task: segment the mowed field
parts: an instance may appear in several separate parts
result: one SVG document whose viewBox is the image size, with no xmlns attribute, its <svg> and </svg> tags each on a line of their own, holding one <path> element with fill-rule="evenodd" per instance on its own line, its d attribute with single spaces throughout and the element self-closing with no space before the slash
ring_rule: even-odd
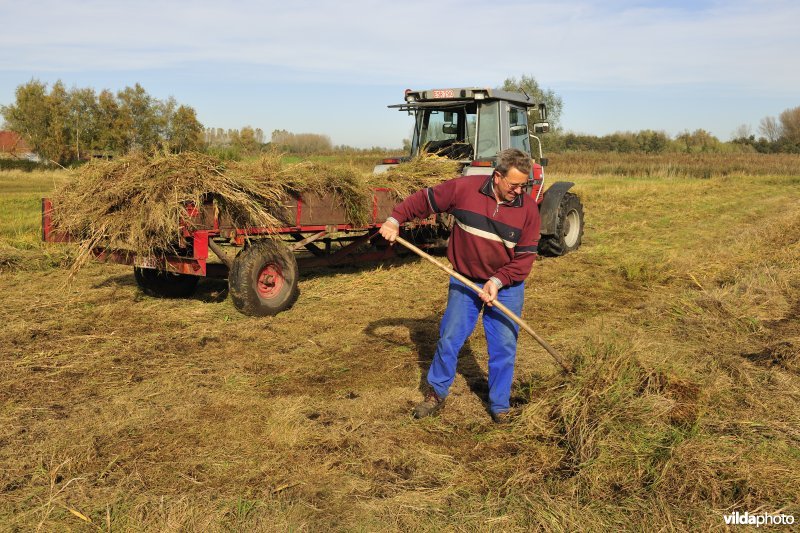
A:
<svg viewBox="0 0 800 533">
<path fill-rule="evenodd" d="M 129 266 L 91 263 L 70 277 L 71 247 L 40 243 L 40 199 L 69 174 L 0 172 L 0 531 L 213 531 L 424 530 L 569 531 L 725 529 L 723 515 L 733 512 L 800 514 L 800 156 L 748 156 L 734 166 L 727 156 L 662 156 L 644 162 L 615 158 L 614 164 L 579 156 L 553 156 L 545 178 L 574 181 L 585 207 L 586 229 L 581 250 L 564 257 L 538 260 L 527 283 L 524 319 L 577 367 L 574 375 L 564 376 L 548 354 L 522 332 L 512 401 L 522 412 L 512 425 L 497 428 L 486 413 L 486 347 L 480 326 L 464 347 L 449 401 L 440 418 L 414 421 L 410 415 L 431 359 L 446 298 L 447 277 L 433 266 L 416 259 L 303 272 L 296 306 L 274 318 L 241 316 L 227 297 L 225 282 L 202 280 L 196 296 L 185 300 L 153 299 L 139 292 Z"/>
</svg>

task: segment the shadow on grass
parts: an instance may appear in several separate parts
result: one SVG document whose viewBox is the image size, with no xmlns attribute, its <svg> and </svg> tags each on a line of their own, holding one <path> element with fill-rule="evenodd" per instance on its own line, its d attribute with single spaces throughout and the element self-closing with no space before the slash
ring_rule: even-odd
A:
<svg viewBox="0 0 800 533">
<path fill-rule="evenodd" d="M 193 294 L 185 299 L 200 301 L 206 303 L 219 303 L 225 301 L 228 296 L 228 283 L 226 279 L 221 279 L 201 277 L 196 289 Z M 118 288 L 125 287 L 138 287 L 132 271 L 128 274 L 125 274 L 108 277 L 94 284 L 92 287 L 96 289 L 101 288 L 114 287 Z M 180 299 L 173 296 L 171 299 Z"/>
<path fill-rule="evenodd" d="M 387 259 L 356 262 L 346 262 L 337 265 L 323 266 L 303 266 L 301 261 L 299 266 L 300 270 L 300 279 L 310 279 L 321 278 L 346 273 L 356 273 L 366 271 L 373 270 L 379 266 L 383 266 L 389 268 L 399 267 L 407 264 L 416 263 L 424 260 L 408 250 L 398 250 L 401 254 Z M 440 258 L 443 262 L 447 264 L 445 247 L 426 250 L 430 255 Z"/>
<path fill-rule="evenodd" d="M 321 278 L 350 273 L 357 273 L 374 269 L 381 265 L 391 268 L 398 267 L 423 260 L 410 252 L 406 252 L 401 255 L 389 259 L 359 262 L 328 266 L 299 267 L 299 280 Z M 210 303 L 216 303 L 226 300 L 228 293 L 228 279 L 205 277 L 201 277 L 196 292 L 188 298 Z M 130 273 L 108 277 L 94 284 L 92 288 L 125 287 L 137 286 L 132 269 Z M 446 249 L 429 250 L 431 255 L 444 257 Z"/>
<path fill-rule="evenodd" d="M 371 322 L 365 330 L 366 334 L 389 345 L 400 346 L 406 346 L 406 343 L 395 338 L 389 332 L 381 333 L 382 328 L 403 328 L 408 330 L 411 341 L 414 345 L 415 352 L 419 355 L 417 362 L 420 368 L 420 381 L 418 385 L 418 390 L 424 393 L 428 386 L 427 375 L 438 341 L 441 316 L 437 312 L 421 319 L 395 317 L 389 317 Z M 477 396 L 488 410 L 488 379 L 478 362 L 468 339 L 459 353 L 459 358 L 456 372 L 464 377 L 471 392 Z"/>
</svg>

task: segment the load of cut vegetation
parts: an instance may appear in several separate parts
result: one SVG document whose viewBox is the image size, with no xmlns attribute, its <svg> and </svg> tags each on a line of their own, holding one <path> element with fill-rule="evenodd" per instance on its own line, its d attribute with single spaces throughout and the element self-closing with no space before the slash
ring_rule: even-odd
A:
<svg viewBox="0 0 800 533">
<path fill-rule="evenodd" d="M 398 199 L 402 199 L 419 189 L 434 186 L 456 176 L 460 173 L 460 162 L 431 154 L 423 153 L 418 156 L 401 163 L 382 174 L 374 175 L 371 181 L 374 187 L 385 187 L 391 189 Z"/>
<path fill-rule="evenodd" d="M 227 215 L 237 227 L 275 229 L 288 223 L 285 206 L 287 198 L 311 194 L 334 198 L 345 210 L 346 222 L 356 225 L 365 225 L 372 210 L 372 187 L 389 187 L 399 200 L 419 188 L 434 185 L 455 175 L 459 164 L 436 156 L 425 155 L 402 164 L 382 176 L 370 176 L 351 165 L 338 165 L 306 161 L 284 165 L 281 153 L 272 152 L 255 161 L 241 163 L 223 162 L 216 158 L 196 153 L 185 152 L 180 154 L 157 154 L 152 156 L 136 153 L 111 161 L 93 161 L 81 168 L 72 179 L 55 191 L 53 197 L 53 225 L 56 230 L 68 234 L 81 245 L 74 268 L 82 267 L 94 249 L 102 248 L 125 251 L 144 256 L 156 256 L 175 252 L 181 238 L 181 224 L 191 224 L 190 210 L 210 200 L 221 215 Z"/>
<path fill-rule="evenodd" d="M 282 164 L 282 154 L 275 152 L 269 152 L 256 161 L 232 165 L 228 172 L 235 179 L 253 179 L 269 185 L 284 194 L 296 197 L 313 194 L 332 198 L 345 208 L 347 222 L 356 225 L 365 224 L 372 209 L 372 196 L 369 184 L 363 172 L 351 165 L 342 164 L 338 165 L 307 161 L 290 164 Z"/>
<path fill-rule="evenodd" d="M 81 266 L 95 248 L 102 247 L 145 255 L 157 255 L 173 251 L 180 238 L 180 222 L 191 220 L 188 210 L 210 198 L 219 210 L 244 227 L 257 226 L 271 228 L 280 225 L 282 189 L 271 183 L 243 173 L 229 172 L 230 168 L 215 158 L 195 153 L 147 155 L 136 153 L 111 161 L 93 161 L 81 168 L 73 179 L 54 192 L 53 224 L 55 229 L 67 233 L 82 244 L 75 265 Z"/>
<path fill-rule="evenodd" d="M 356 225 L 363 225 L 368 221 L 373 208 L 373 188 L 389 188 L 398 202 L 417 190 L 439 184 L 458 175 L 461 163 L 446 158 L 424 153 L 401 163 L 382 174 L 365 173 L 351 164 L 342 163 L 338 164 L 304 161 L 292 164 L 282 164 L 280 153 L 273 152 L 264 155 L 257 161 L 235 165 L 229 170 L 231 174 L 270 182 L 292 196 L 302 196 L 311 193 L 333 198 L 345 208 L 347 222 Z"/>
</svg>

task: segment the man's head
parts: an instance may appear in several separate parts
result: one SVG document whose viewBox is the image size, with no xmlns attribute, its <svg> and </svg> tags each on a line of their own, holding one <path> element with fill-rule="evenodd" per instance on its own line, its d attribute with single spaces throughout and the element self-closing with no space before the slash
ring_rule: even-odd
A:
<svg viewBox="0 0 800 533">
<path fill-rule="evenodd" d="M 519 195 L 523 193 L 522 188 L 527 184 L 531 169 L 531 160 L 529 155 L 517 149 L 505 149 L 499 153 L 497 165 L 493 174 L 494 188 L 498 200 L 503 201 L 512 201 Z"/>
</svg>

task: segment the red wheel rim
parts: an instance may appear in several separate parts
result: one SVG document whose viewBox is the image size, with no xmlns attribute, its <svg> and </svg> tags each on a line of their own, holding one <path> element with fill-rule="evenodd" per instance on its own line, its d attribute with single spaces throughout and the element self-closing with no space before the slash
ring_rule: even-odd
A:
<svg viewBox="0 0 800 533">
<path fill-rule="evenodd" d="M 259 296 L 263 298 L 274 298 L 281 290 L 285 282 L 280 266 L 273 263 L 269 263 L 264 266 L 259 273 L 256 286 Z"/>
</svg>

